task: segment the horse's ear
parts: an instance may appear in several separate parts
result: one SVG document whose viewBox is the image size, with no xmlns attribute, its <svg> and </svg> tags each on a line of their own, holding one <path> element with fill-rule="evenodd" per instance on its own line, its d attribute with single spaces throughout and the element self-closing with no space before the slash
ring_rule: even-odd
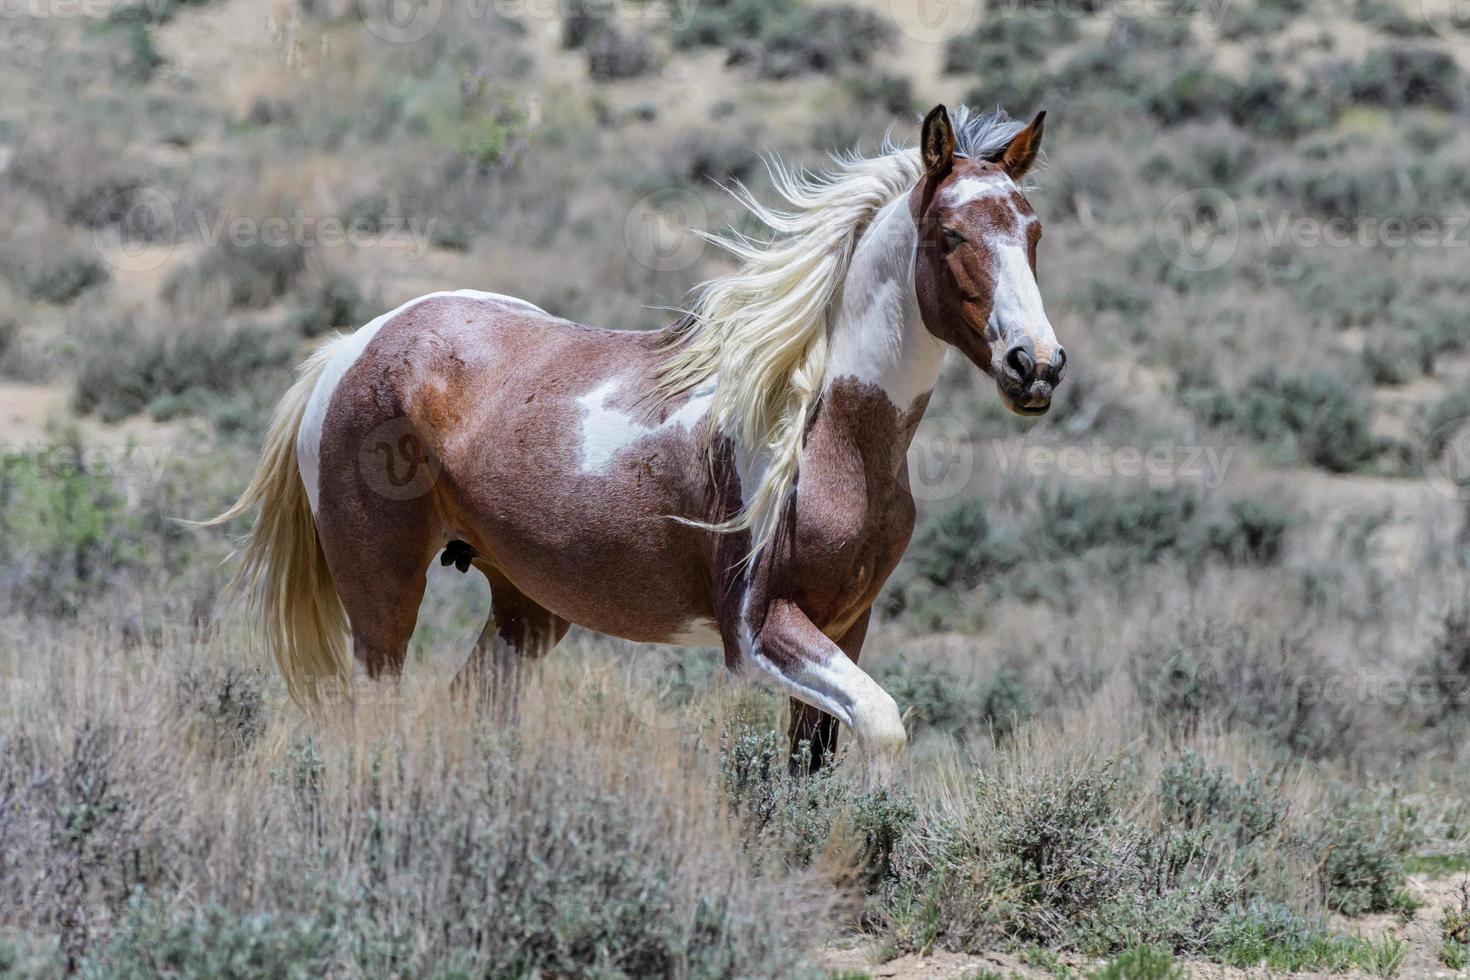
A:
<svg viewBox="0 0 1470 980">
<path fill-rule="evenodd" d="M 922 159 L 926 172 L 932 175 L 945 173 L 952 167 L 956 142 L 950 118 L 945 106 L 940 104 L 930 111 L 923 121 L 921 140 Z"/>
<path fill-rule="evenodd" d="M 1039 152 L 1046 114 L 1044 110 L 1037 114 L 1031 123 L 1017 134 L 1006 147 L 999 162 L 1002 169 L 1015 181 L 1020 181 L 1032 167 Z"/>
</svg>

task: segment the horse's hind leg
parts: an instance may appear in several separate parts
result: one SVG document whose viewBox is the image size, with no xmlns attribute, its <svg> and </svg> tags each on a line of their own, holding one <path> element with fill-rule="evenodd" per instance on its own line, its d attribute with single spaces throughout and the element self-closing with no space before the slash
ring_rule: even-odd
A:
<svg viewBox="0 0 1470 980">
<path fill-rule="evenodd" d="M 479 559 L 474 562 L 490 582 L 492 594 L 491 614 L 468 660 L 454 680 L 455 690 L 471 690 L 506 707 L 513 705 L 520 689 L 523 661 L 543 658 L 565 636 L 570 624 L 531 600 L 493 566 Z"/>
<path fill-rule="evenodd" d="M 351 627 L 354 658 L 362 672 L 374 680 L 395 678 L 401 674 L 427 582 L 427 569 L 443 539 L 430 498 L 395 499 L 376 493 L 349 475 L 324 479 L 317 531 Z"/>
</svg>

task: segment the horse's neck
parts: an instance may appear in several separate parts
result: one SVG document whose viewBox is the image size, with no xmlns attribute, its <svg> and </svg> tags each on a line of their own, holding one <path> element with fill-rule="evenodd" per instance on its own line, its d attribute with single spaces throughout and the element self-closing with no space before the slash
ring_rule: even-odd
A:
<svg viewBox="0 0 1470 980">
<path fill-rule="evenodd" d="M 827 387 L 850 377 L 880 390 L 901 413 L 907 413 L 934 388 L 946 347 L 924 327 L 917 308 L 913 271 L 918 236 L 904 195 L 879 211 L 856 248 L 834 317 L 825 382 Z"/>
</svg>

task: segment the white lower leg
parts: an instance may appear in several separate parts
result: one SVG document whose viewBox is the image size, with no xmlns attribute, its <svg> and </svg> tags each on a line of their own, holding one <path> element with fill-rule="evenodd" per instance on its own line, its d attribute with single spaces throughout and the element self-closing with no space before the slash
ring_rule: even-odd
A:
<svg viewBox="0 0 1470 980">
<path fill-rule="evenodd" d="M 797 698 L 834 716 L 854 734 L 863 757 L 865 789 L 891 781 L 900 752 L 906 743 L 906 734 L 896 702 L 884 689 L 835 646 L 832 653 L 823 661 L 803 661 L 785 669 L 778 668 L 758 652 L 751 658 L 766 678 Z"/>
</svg>

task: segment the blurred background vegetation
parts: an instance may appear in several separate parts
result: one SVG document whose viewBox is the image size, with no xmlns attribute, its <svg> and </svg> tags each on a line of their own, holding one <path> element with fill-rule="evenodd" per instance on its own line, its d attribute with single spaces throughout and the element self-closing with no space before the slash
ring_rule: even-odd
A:
<svg viewBox="0 0 1470 980">
<path fill-rule="evenodd" d="M 1470 964 L 1465 741 L 1470 722 L 1470 277 L 1470 30 L 1418 0 L 950 4 L 943 13 L 896 0 L 376 4 L 375 0 L 143 0 L 73 5 L 58 1 L 1 18 L 0 224 L 0 895 L 0 976 L 856 976 L 895 956 L 898 974 L 1169 976 L 1203 959 L 1230 968 L 1416 975 Z M 948 363 L 913 455 L 922 524 L 884 596 L 864 662 L 905 709 L 913 743 L 900 787 L 863 797 L 848 772 L 789 780 L 779 737 L 783 699 L 725 683 L 710 651 L 644 649 L 576 632 L 549 666 L 520 734 L 426 705 L 472 641 L 489 603 L 478 582 L 436 574 L 415 641 L 409 695 L 326 729 L 296 714 L 219 605 L 232 538 L 179 523 L 215 513 L 244 485 L 270 410 L 310 345 L 427 291 L 468 287 L 520 295 L 572 320 L 638 330 L 658 326 L 723 259 L 689 232 L 746 222 L 723 186 L 769 187 L 761 153 L 819 169 L 830 153 L 914 138 L 918 114 L 938 102 L 1048 113 L 1045 163 L 1028 193 L 1045 226 L 1039 274 L 1049 313 L 1070 352 L 1069 382 L 1045 420 L 1012 419 L 968 364 Z"/>
</svg>

